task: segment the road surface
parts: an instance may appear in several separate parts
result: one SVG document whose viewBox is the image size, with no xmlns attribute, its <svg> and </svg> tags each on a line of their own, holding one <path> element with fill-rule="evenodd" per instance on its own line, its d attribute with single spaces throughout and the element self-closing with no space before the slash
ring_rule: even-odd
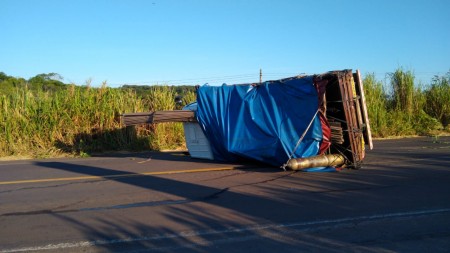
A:
<svg viewBox="0 0 450 253">
<path fill-rule="evenodd" d="M 368 152 L 362 169 L 328 173 L 283 172 L 279 169 L 257 165 L 228 164 L 192 159 L 180 152 L 124 154 L 77 159 L 28 160 L 0 162 L 0 252 L 255 252 L 450 252 L 450 137 L 422 138 L 374 141 L 375 149 Z"/>
</svg>

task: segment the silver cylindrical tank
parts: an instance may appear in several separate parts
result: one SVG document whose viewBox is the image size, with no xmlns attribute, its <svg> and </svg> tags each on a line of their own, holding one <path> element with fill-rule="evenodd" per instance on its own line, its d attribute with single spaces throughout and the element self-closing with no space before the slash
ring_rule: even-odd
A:
<svg viewBox="0 0 450 253">
<path fill-rule="evenodd" d="M 303 158 L 294 158 L 289 160 L 287 166 L 289 169 L 294 170 L 302 170 L 308 168 L 318 167 L 337 166 L 343 165 L 345 163 L 345 159 L 342 155 L 338 154 L 326 154 L 328 155 L 323 155 L 311 157 Z"/>
</svg>

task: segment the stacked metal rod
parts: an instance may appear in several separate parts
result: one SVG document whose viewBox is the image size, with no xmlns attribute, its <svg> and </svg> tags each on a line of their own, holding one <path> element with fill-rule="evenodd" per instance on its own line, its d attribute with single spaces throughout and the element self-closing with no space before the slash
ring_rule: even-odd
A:
<svg viewBox="0 0 450 253">
<path fill-rule="evenodd" d="M 123 123 L 128 126 L 132 125 L 147 124 L 155 123 L 174 122 L 195 122 L 196 120 L 195 116 L 193 111 L 185 110 L 173 110 L 171 111 L 157 111 L 153 112 L 135 113 L 127 113 L 122 115 Z"/>
<path fill-rule="evenodd" d="M 343 130 L 340 122 L 333 121 L 329 121 L 330 126 L 331 130 L 331 142 L 337 144 L 343 144 L 344 142 Z"/>
</svg>

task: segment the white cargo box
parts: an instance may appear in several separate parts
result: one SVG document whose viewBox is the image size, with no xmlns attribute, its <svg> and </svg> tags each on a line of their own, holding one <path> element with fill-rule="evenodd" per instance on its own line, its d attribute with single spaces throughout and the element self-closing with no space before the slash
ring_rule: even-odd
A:
<svg viewBox="0 0 450 253">
<path fill-rule="evenodd" d="M 187 147 L 191 157 L 195 158 L 208 159 L 212 160 L 214 159 L 209 141 L 208 140 L 202 130 L 200 126 L 197 122 L 184 122 L 183 125 L 185 135 L 185 139 Z M 197 111 L 197 103 L 191 103 L 183 108 L 183 110 L 188 110 Z"/>
</svg>

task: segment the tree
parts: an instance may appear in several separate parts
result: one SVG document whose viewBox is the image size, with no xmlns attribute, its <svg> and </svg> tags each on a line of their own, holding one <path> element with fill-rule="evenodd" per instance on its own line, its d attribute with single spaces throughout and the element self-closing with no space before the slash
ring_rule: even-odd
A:
<svg viewBox="0 0 450 253">
<path fill-rule="evenodd" d="M 48 74 L 42 73 L 44 74 L 39 74 L 34 77 L 30 78 L 28 81 L 32 90 L 36 90 L 41 89 L 45 91 L 55 91 L 62 88 L 66 86 L 62 81 L 63 80 L 62 76 L 56 73 L 46 73 Z"/>
<path fill-rule="evenodd" d="M 0 72 L 0 82 L 7 80 L 9 77 L 10 76 L 7 76 L 4 72 Z"/>
</svg>

